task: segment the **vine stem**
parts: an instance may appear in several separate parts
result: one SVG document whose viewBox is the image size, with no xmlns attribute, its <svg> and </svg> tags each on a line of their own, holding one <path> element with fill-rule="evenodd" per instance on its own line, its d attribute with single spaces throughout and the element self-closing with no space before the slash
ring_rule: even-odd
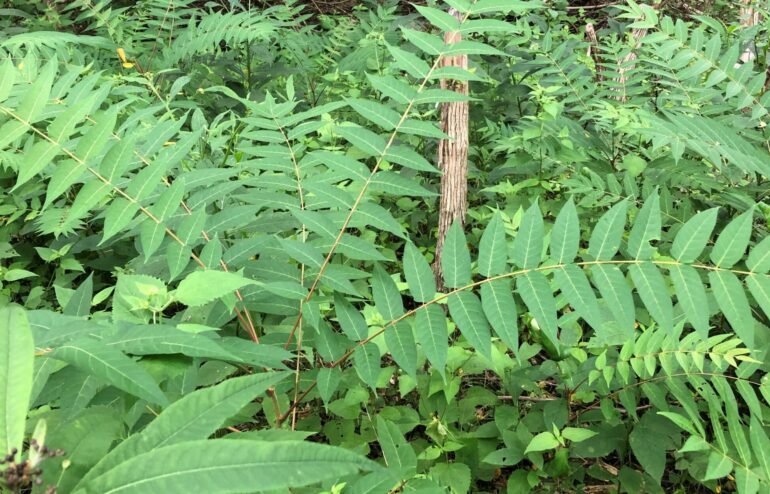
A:
<svg viewBox="0 0 770 494">
<path fill-rule="evenodd" d="M 758 274 L 748 271 L 728 269 L 704 264 L 688 264 L 673 260 L 598 260 L 594 261 L 583 261 L 572 263 L 564 263 L 541 266 L 534 268 L 523 269 L 483 279 L 452 290 L 445 293 L 439 293 L 434 299 L 406 312 L 401 316 L 387 323 L 380 329 L 368 337 L 360 341 L 342 356 L 327 366 L 333 368 L 341 366 L 352 356 L 354 352 L 382 334 L 389 328 L 414 315 L 419 311 L 429 306 L 439 303 L 459 292 L 473 289 L 485 284 L 498 280 L 513 278 L 533 272 L 547 272 L 564 268 L 569 265 L 584 267 L 603 265 L 636 265 L 648 262 L 655 265 L 669 267 L 686 265 L 698 269 L 710 271 L 727 271 L 737 274 L 748 276 L 754 276 Z M 289 415 L 308 395 L 316 386 L 318 382 L 313 382 L 290 406 L 288 410 L 276 421 L 278 426 L 284 422 Z"/>
</svg>

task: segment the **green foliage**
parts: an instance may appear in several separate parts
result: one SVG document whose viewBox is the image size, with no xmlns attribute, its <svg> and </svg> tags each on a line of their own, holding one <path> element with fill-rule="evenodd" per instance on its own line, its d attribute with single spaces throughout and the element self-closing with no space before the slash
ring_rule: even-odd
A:
<svg viewBox="0 0 770 494">
<path fill-rule="evenodd" d="M 10 455 L 0 467 L 0 489 L 19 492 L 190 492 L 495 492 L 765 492 L 770 490 L 770 367 L 770 250 L 767 196 L 767 21 L 747 28 L 731 17 L 688 16 L 635 3 L 601 8 L 595 45 L 573 29 L 589 19 L 560 1 L 450 0 L 400 10 L 396 2 L 366 2 L 348 15 L 317 15 L 297 0 L 251 8 L 158 0 L 123 3 L 78 0 L 70 3 L 13 2 L 0 15 L 0 387 L 0 451 Z M 449 228 L 440 262 L 447 291 L 437 292 L 433 270 L 440 175 L 434 161 L 440 104 L 467 100 L 471 108 L 468 217 Z M 441 86 L 446 79 L 471 82 L 469 98 Z M 443 57 L 469 55 L 469 69 L 441 66 Z M 461 43 L 444 44 L 445 30 L 462 32 Z M 753 62 L 736 63 L 747 46 L 755 50 Z M 629 35 L 634 28 L 648 30 L 638 42 Z"/>
</svg>

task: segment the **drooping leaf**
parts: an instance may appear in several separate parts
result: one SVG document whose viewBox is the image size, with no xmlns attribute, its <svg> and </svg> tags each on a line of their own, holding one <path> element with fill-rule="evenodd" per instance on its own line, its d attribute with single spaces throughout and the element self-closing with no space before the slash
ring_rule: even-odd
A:
<svg viewBox="0 0 770 494">
<path fill-rule="evenodd" d="M 649 262 L 643 262 L 638 264 L 633 264 L 629 269 L 630 274 L 638 293 L 654 320 L 666 331 L 671 331 L 673 327 L 673 309 L 671 301 L 664 278 L 657 267 L 653 264 Z"/>
<path fill-rule="evenodd" d="M 385 419 L 381 415 L 377 415 L 377 438 L 383 453 L 386 464 L 389 469 L 393 469 L 397 471 L 404 477 L 408 477 L 414 474 L 417 467 L 417 458 L 413 449 L 405 439 L 397 425 Z"/>
<path fill-rule="evenodd" d="M 679 304 L 682 308 L 685 315 L 694 328 L 704 339 L 708 336 L 709 324 L 708 302 L 705 289 L 698 273 L 692 266 L 684 265 L 670 267 L 670 273 Z"/>
</svg>

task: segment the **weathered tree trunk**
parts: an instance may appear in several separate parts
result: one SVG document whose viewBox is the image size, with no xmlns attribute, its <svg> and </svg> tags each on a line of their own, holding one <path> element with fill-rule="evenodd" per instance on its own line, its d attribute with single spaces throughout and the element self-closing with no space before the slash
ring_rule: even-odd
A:
<svg viewBox="0 0 770 494">
<path fill-rule="evenodd" d="M 441 266 L 441 258 L 446 232 L 455 220 L 464 223 L 467 209 L 467 169 L 469 112 L 468 101 L 443 103 L 441 107 L 441 129 L 450 137 L 439 142 L 437 159 L 439 168 L 442 172 L 438 232 L 435 261 L 433 266 L 437 289 L 444 290 Z M 469 90 L 468 81 L 454 81 L 442 80 L 440 87 L 468 95 Z M 467 69 L 468 65 L 467 55 L 443 57 L 441 66 L 452 66 Z M 457 32 L 446 32 L 444 39 L 447 44 L 460 42 L 462 36 Z M 450 8 L 450 13 L 459 19 L 462 15 Z"/>
</svg>

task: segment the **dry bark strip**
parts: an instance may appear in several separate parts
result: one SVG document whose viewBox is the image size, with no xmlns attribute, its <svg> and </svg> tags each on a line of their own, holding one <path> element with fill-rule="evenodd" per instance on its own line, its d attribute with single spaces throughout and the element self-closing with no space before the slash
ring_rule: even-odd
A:
<svg viewBox="0 0 770 494">
<path fill-rule="evenodd" d="M 433 266 L 437 289 L 442 291 L 444 287 L 441 266 L 441 257 L 446 234 L 450 226 L 456 221 L 464 224 L 467 207 L 467 175 L 469 110 L 468 101 L 442 103 L 441 108 L 441 129 L 450 138 L 439 140 L 437 162 L 442 174 L 439 213 L 438 236 L 435 259 Z M 441 66 L 468 69 L 468 55 L 456 55 L 442 58 Z M 468 81 L 441 80 L 441 88 L 451 90 L 467 96 L 469 92 Z M 446 32 L 444 38 L 445 43 L 452 44 L 461 41 L 462 37 L 459 32 Z M 451 8 L 449 13 L 461 20 L 461 14 Z"/>
</svg>

